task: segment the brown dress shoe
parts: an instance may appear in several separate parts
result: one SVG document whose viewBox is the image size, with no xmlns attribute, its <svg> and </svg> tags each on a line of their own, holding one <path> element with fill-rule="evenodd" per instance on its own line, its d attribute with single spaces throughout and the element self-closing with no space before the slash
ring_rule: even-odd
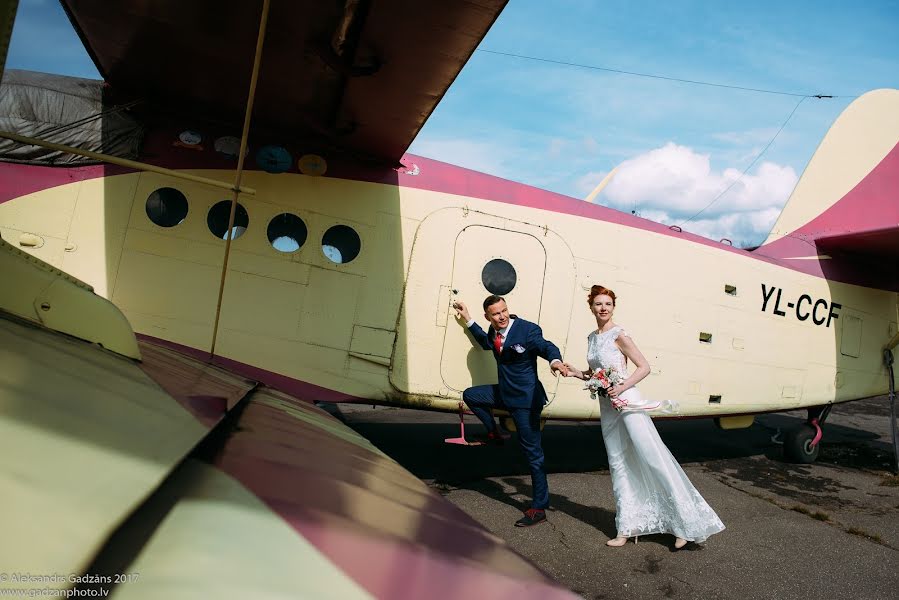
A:
<svg viewBox="0 0 899 600">
<path fill-rule="evenodd" d="M 515 522 L 515 527 L 529 527 L 546 521 L 546 517 L 545 510 L 532 508 L 526 511 L 523 517 Z"/>
<path fill-rule="evenodd" d="M 485 439 L 485 442 L 490 445 L 504 445 L 505 441 L 504 437 L 496 431 L 489 431 Z"/>
</svg>

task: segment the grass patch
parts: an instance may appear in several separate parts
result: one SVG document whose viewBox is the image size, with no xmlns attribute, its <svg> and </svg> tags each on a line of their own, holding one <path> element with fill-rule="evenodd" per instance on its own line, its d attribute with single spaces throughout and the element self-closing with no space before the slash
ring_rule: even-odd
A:
<svg viewBox="0 0 899 600">
<path fill-rule="evenodd" d="M 878 543 L 882 544 L 883 542 L 882 538 L 877 534 L 872 534 L 862 529 L 852 526 L 850 526 L 847 530 L 848 533 L 869 539 Z"/>
<path fill-rule="evenodd" d="M 791 508 L 791 510 L 804 514 L 814 519 L 825 522 L 829 522 L 831 518 L 829 514 L 816 510 L 812 510 L 802 505 L 796 505 Z"/>
<path fill-rule="evenodd" d="M 899 475 L 886 475 L 881 477 L 880 485 L 890 487 L 899 487 Z"/>
</svg>

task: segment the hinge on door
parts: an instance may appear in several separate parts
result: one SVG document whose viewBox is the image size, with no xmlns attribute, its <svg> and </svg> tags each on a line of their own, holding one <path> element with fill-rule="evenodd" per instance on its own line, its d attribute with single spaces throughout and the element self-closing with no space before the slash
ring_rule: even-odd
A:
<svg viewBox="0 0 899 600">
<path fill-rule="evenodd" d="M 544 236 L 545 238 L 548 234 L 548 225 L 544 225 L 543 228 L 544 232 Z"/>
<path fill-rule="evenodd" d="M 466 205 L 464 205 L 462 211 L 463 209 L 463 217 L 467 217 L 470 210 L 468 206 Z"/>
</svg>

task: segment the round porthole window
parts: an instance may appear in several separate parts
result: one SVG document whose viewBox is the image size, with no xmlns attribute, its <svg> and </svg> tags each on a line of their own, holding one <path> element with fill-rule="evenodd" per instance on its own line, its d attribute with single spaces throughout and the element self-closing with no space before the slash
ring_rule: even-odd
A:
<svg viewBox="0 0 899 600">
<path fill-rule="evenodd" d="M 486 264 L 482 271 L 482 282 L 485 288 L 492 294 L 502 296 L 512 291 L 517 283 L 517 275 L 515 269 L 508 261 L 501 259 L 493 259 Z"/>
<path fill-rule="evenodd" d="M 223 200 L 211 207 L 207 216 L 207 223 L 210 231 L 219 239 L 226 239 L 230 212 L 231 200 Z M 248 214 L 246 210 L 239 202 L 236 207 L 235 216 L 233 226 L 231 233 L 231 239 L 235 239 L 241 236 L 247 229 L 249 222 Z"/>
<path fill-rule="evenodd" d="M 358 256 L 361 248 L 361 241 L 357 232 L 349 226 L 343 225 L 335 225 L 326 231 L 322 239 L 322 250 L 325 256 L 334 263 L 341 264 L 350 262 Z"/>
<path fill-rule="evenodd" d="M 148 196 L 145 207 L 147 215 L 153 223 L 162 227 L 173 227 L 181 223 L 188 214 L 188 202 L 183 193 L 176 189 L 168 187 L 164 187 L 156 190 Z"/>
<path fill-rule="evenodd" d="M 267 232 L 268 238 L 272 246 L 278 251 L 287 253 L 295 251 L 302 247 L 306 240 L 307 236 L 307 228 L 303 220 L 294 214 L 284 213 L 273 218 L 268 225 Z"/>
<path fill-rule="evenodd" d="M 265 171 L 271 173 L 282 173 L 288 170 L 293 164 L 293 159 L 290 153 L 284 148 L 280 146 L 268 145 L 259 149 L 256 155 L 256 163 Z"/>
</svg>

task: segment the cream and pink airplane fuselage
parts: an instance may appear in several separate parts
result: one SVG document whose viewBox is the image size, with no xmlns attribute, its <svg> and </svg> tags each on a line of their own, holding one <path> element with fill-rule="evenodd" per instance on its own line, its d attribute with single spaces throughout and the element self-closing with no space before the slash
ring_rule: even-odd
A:
<svg viewBox="0 0 899 600">
<path fill-rule="evenodd" d="M 584 365 L 587 335 L 596 325 L 585 301 L 588 288 L 598 282 L 619 294 L 615 319 L 629 331 L 653 367 L 640 389 L 651 398 L 675 400 L 681 416 L 721 417 L 820 405 L 878 395 L 888 390 L 881 348 L 897 331 L 897 282 L 883 280 L 884 265 L 841 266 L 817 252 L 802 228 L 835 214 L 845 226 L 846 210 L 896 225 L 894 191 L 899 175 L 899 126 L 867 123 L 896 108 L 898 91 L 872 92 L 850 107 L 824 140 L 765 245 L 751 253 L 603 207 L 411 155 L 404 157 L 405 169 L 358 169 L 329 160 L 327 176 L 249 171 L 243 181 L 257 193 L 239 198 L 249 217 L 248 228 L 232 244 L 215 352 L 217 362 L 311 400 L 374 402 L 439 410 L 457 411 L 464 387 L 496 381 L 492 355 L 475 347 L 449 305 L 459 297 L 475 308 L 488 293 L 481 278 L 484 265 L 497 258 L 513 265 L 516 285 L 505 295 L 512 312 L 537 323 L 571 363 Z M 158 174 L 98 166 L 61 169 L 0 163 L 0 232 L 5 240 L 88 283 L 122 310 L 136 332 L 200 354 L 210 351 L 224 245 L 207 226 L 207 212 L 227 195 L 208 186 Z M 597 419 L 600 410 L 577 379 L 554 379 L 543 362 L 540 375 L 550 397 L 545 418 Z M 170 134 L 156 132 L 146 142 L 163 150 L 168 166 L 223 181 L 234 179 L 228 159 L 172 146 Z M 176 188 L 188 199 L 188 215 L 173 227 L 160 227 L 148 217 L 147 198 L 161 188 Z M 272 219 L 287 212 L 301 218 L 309 235 L 298 250 L 282 253 L 271 244 L 266 230 Z M 322 250 L 322 235 L 336 224 L 351 227 L 362 242 L 358 256 L 345 264 L 334 264 Z"/>
</svg>

